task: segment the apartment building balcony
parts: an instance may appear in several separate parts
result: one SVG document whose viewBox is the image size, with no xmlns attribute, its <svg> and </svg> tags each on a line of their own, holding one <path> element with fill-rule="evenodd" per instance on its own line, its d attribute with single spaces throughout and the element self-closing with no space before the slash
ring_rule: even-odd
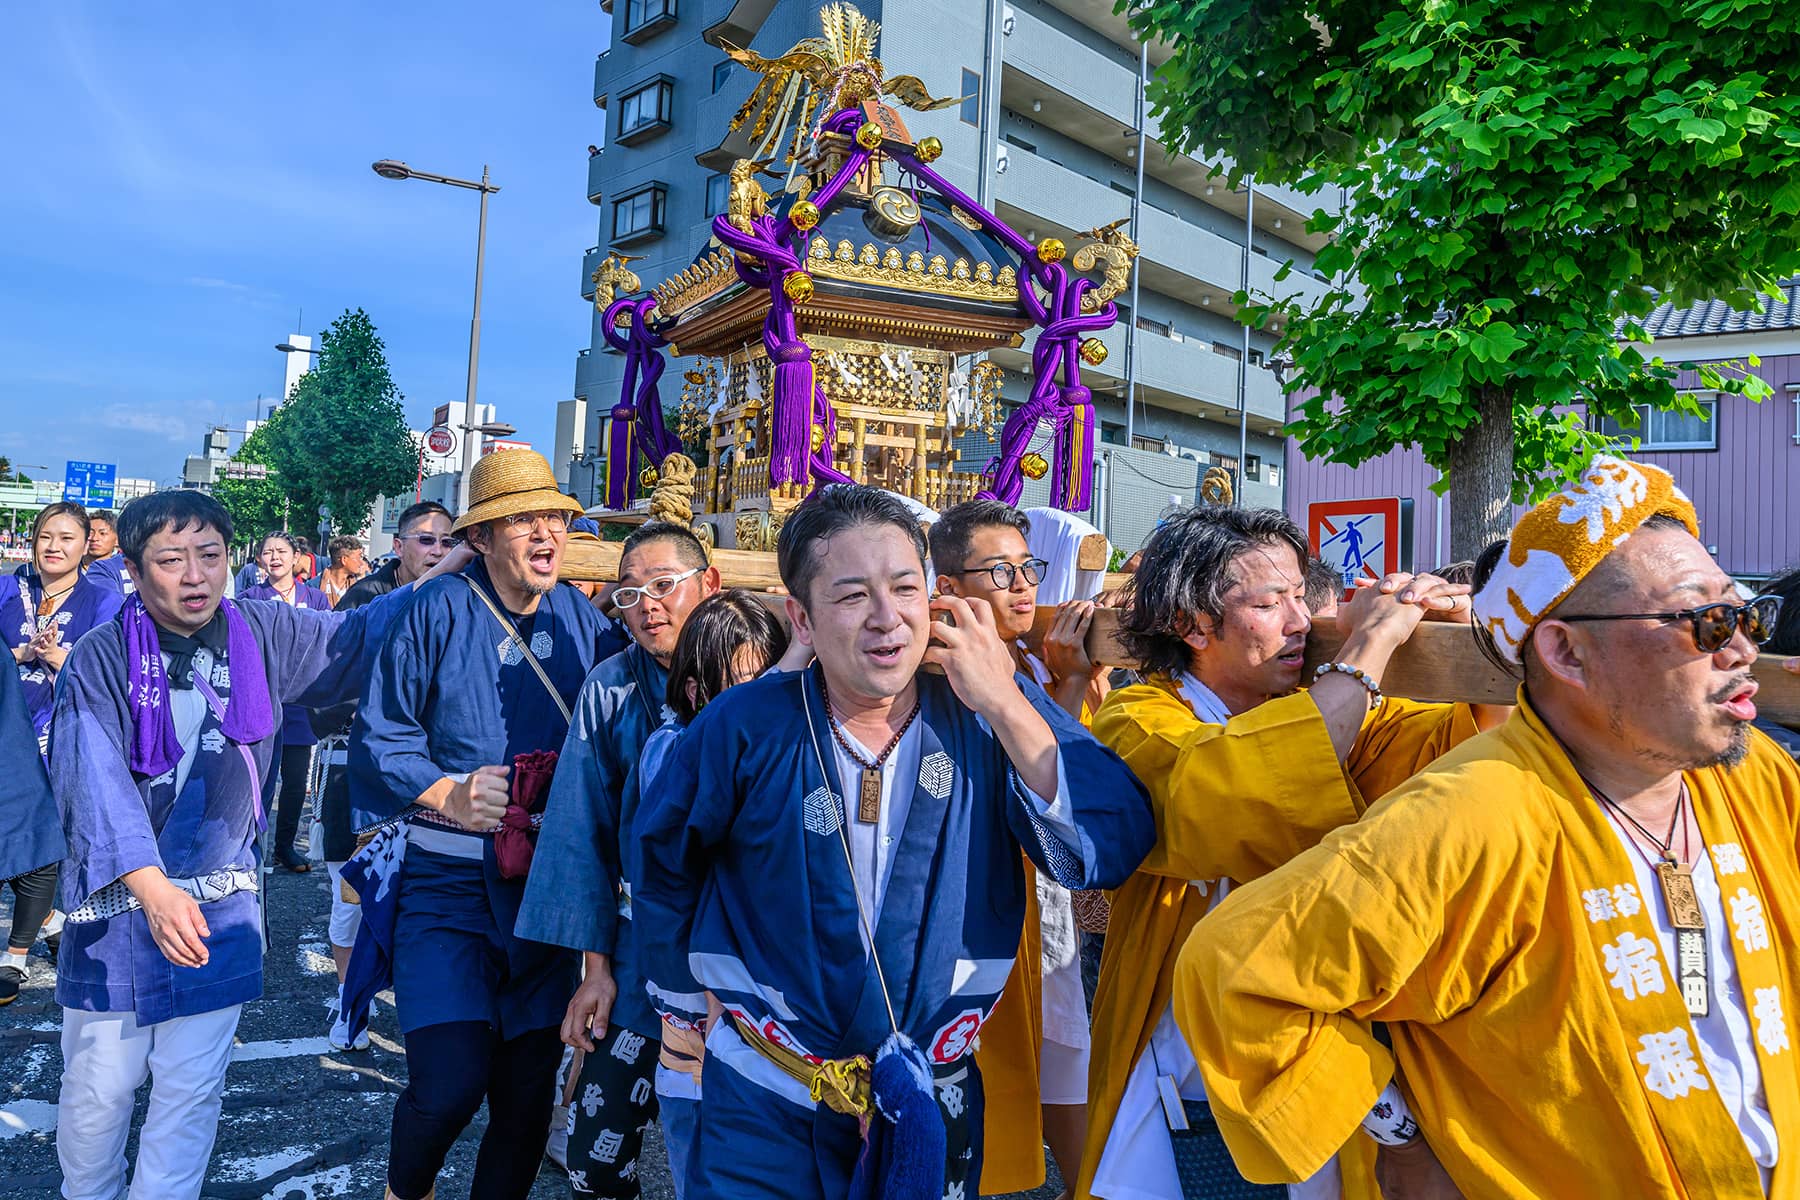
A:
<svg viewBox="0 0 1800 1200">
<path fill-rule="evenodd" d="M 587 165 L 587 197 L 592 204 L 599 205 L 603 203 L 604 190 L 603 179 L 606 155 L 603 149 L 599 154 L 590 154 Z"/>
<path fill-rule="evenodd" d="M 703 0 L 700 10 L 703 40 L 717 47 L 722 41 L 741 47 L 749 46 L 776 5 L 776 0 Z"/>
<path fill-rule="evenodd" d="M 579 290 L 582 299 L 590 301 L 594 298 L 596 287 L 592 277 L 604 256 L 602 247 L 597 246 L 586 249 L 583 255 Z"/>
<path fill-rule="evenodd" d="M 594 71 L 593 98 L 596 108 L 606 109 L 609 90 L 609 74 L 608 51 L 602 51 L 597 56 Z"/>
<path fill-rule="evenodd" d="M 1013 5 L 1013 31 L 1003 39 L 1003 104 L 1114 158 L 1125 158 L 1125 146 L 1136 129 L 1137 64 L 1126 64 L 1035 14 L 1029 6 Z M 1235 191 L 1225 186 L 1229 160 L 1210 161 L 1193 155 L 1169 156 L 1164 148 L 1160 124 L 1152 117 L 1146 136 L 1155 145 L 1147 150 L 1146 174 L 1241 216 L 1244 210 L 1241 188 Z M 1325 239 L 1304 233 L 1303 225 L 1319 207 L 1334 212 L 1340 207 L 1336 192 L 1305 194 L 1291 187 L 1271 184 L 1257 186 L 1259 225 L 1267 230 L 1277 215 L 1285 221 L 1279 236 L 1316 253 Z M 1204 191 L 1209 182 L 1215 190 L 1210 197 Z"/>
<path fill-rule="evenodd" d="M 1127 68 L 1117 60 L 1033 14 L 1029 8 L 1013 5 L 1013 28 L 1003 41 L 1003 62 L 1051 88 L 1079 100 L 1128 127 L 1135 127 L 1137 65 Z"/>
<path fill-rule="evenodd" d="M 597 361 L 590 349 L 583 348 L 576 353 L 573 395 L 581 399 L 593 399 L 597 375 Z"/>
<path fill-rule="evenodd" d="M 997 179 L 996 196 L 1004 217 L 1022 231 L 1035 229 L 1041 237 L 1053 232 L 1065 237 L 1130 214 L 1131 197 L 1042 156 L 1013 145 L 1008 148 L 1008 170 Z M 1163 271 L 1155 286 L 1191 303 L 1211 305 L 1236 291 L 1241 281 L 1243 246 L 1147 204 L 1141 207 L 1140 269 Z M 1250 263 L 1251 292 L 1281 296 L 1300 291 L 1313 304 L 1323 297 L 1328 286 L 1309 273 L 1296 270 L 1278 284 L 1274 277 L 1284 261 L 1252 253 Z M 1227 302 L 1216 306 L 1224 314 L 1233 311 Z"/>
<path fill-rule="evenodd" d="M 697 101 L 694 127 L 697 132 L 696 160 L 710 171 L 727 172 L 735 158 L 749 153 L 748 138 L 749 126 L 734 134 L 729 131 L 730 122 L 752 88 L 757 77 L 747 71 L 735 71 L 722 90 L 704 95 Z M 773 182 L 765 179 L 765 187 L 773 189 Z"/>
<path fill-rule="evenodd" d="M 1235 423 L 1237 415 L 1238 360 L 1213 351 L 1208 341 L 1159 334 L 1139 329 L 1137 382 L 1141 402 L 1218 421 Z M 1247 406 L 1253 430 L 1272 433 L 1286 421 L 1285 398 L 1272 372 L 1252 363 L 1246 382 Z M 1108 349 L 1107 360 L 1097 367 L 1082 365 L 1083 381 L 1097 393 L 1120 396 L 1128 368 L 1127 329 L 1117 325 L 1098 336 Z M 1006 368 L 1029 374 L 1034 335 L 1020 349 L 991 351 L 990 357 Z"/>
</svg>

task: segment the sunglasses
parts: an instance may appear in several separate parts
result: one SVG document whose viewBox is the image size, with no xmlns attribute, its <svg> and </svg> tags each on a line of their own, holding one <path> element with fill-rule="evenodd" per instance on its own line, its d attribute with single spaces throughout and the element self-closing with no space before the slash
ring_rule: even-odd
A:
<svg viewBox="0 0 1800 1200">
<path fill-rule="evenodd" d="M 1021 564 L 1001 562 L 988 567 L 968 569 L 955 573 L 959 575 L 988 574 L 996 589 L 1007 590 L 1011 588 L 1016 576 L 1022 575 L 1029 586 L 1039 584 L 1048 565 L 1047 561 L 1040 558 L 1032 558 Z"/>
<path fill-rule="evenodd" d="M 1689 621 L 1697 650 L 1707 654 L 1719 652 L 1740 629 L 1758 647 L 1771 639 L 1782 606 L 1782 597 L 1765 595 L 1756 597 L 1741 605 L 1721 602 L 1692 609 L 1658 613 L 1589 614 L 1565 616 L 1556 613 L 1553 619 L 1571 623 L 1625 620 Z"/>
<path fill-rule="evenodd" d="M 462 538 L 451 535 L 437 535 L 426 533 L 422 534 L 412 534 L 396 535 L 395 540 L 408 540 L 415 541 L 420 547 L 428 549 L 433 548 L 441 544 L 447 549 L 453 549 L 462 543 Z"/>
</svg>

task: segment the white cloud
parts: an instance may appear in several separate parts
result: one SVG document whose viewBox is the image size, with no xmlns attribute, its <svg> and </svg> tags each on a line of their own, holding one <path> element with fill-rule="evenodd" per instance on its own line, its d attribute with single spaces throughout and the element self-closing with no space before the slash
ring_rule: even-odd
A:
<svg viewBox="0 0 1800 1200">
<path fill-rule="evenodd" d="M 185 281 L 189 286 L 206 289 L 224 290 L 242 294 L 252 293 L 257 290 L 248 285 L 221 279 L 207 277 L 195 276 L 189 278 Z"/>
<path fill-rule="evenodd" d="M 205 418 L 197 418 L 195 414 L 179 415 L 166 411 L 119 403 L 106 406 L 94 419 L 99 423 L 112 427 L 161 437 L 170 441 L 196 441 L 205 428 Z"/>
</svg>

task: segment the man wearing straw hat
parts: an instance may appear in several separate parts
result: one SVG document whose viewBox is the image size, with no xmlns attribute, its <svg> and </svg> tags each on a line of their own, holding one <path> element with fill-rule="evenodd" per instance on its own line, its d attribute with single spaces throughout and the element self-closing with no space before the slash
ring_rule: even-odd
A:
<svg viewBox="0 0 1800 1200">
<path fill-rule="evenodd" d="M 1744 600 L 1699 540 L 1695 509 L 1663 470 L 1598 455 L 1571 484 L 1531 510 L 1477 565 L 1476 628 L 1486 648 L 1524 680 L 1507 724 L 1465 742 L 1396 790 L 1364 817 L 1230 898 L 1195 929 L 1176 967 L 1175 1014 L 1200 1064 L 1221 1130 L 1245 1176 L 1264 1182 L 1307 1176 L 1346 1139 L 1396 1074 L 1420 1134 L 1396 1150 L 1415 1161 L 1435 1156 L 1463 1196 L 1800 1196 L 1800 1080 L 1787 1011 L 1800 993 L 1799 767 L 1752 726 L 1757 685 L 1748 669 L 1777 618 L 1774 598 Z M 1369 1021 L 1386 1022 L 1393 1050 L 1370 1036 Z"/>
<path fill-rule="evenodd" d="M 405 1200 L 431 1197 L 446 1154 L 486 1098 L 490 1117 L 470 1189 L 475 1197 L 526 1197 L 545 1146 L 561 1049 L 559 1027 L 576 982 L 576 957 L 571 951 L 519 939 L 514 929 L 545 796 L 578 690 L 593 666 L 623 648 L 625 635 L 572 586 L 557 582 L 567 531 L 581 508 L 558 490 L 548 463 L 533 450 L 494 451 L 471 472 L 468 508 L 453 525 L 479 557 L 463 573 L 427 585 L 382 648 L 357 715 L 351 746 L 351 795 L 361 823 L 386 822 L 376 837 L 343 871 L 363 901 L 364 919 L 344 990 L 344 1009 L 354 1023 L 366 1020 L 368 1000 L 391 977 L 407 1052 L 409 1083 L 394 1105 L 387 1195 Z"/>
</svg>

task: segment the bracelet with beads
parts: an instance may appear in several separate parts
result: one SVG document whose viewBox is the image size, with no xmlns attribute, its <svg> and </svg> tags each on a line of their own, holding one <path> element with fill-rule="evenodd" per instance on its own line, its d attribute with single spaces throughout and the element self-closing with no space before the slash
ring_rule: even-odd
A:
<svg viewBox="0 0 1800 1200">
<path fill-rule="evenodd" d="M 1339 662 L 1329 662 L 1320 665 L 1315 671 L 1313 677 L 1315 682 L 1332 673 L 1339 673 L 1349 676 L 1364 687 L 1369 694 L 1371 705 L 1379 705 L 1385 699 L 1376 680 L 1362 669 L 1351 664 Z"/>
</svg>

